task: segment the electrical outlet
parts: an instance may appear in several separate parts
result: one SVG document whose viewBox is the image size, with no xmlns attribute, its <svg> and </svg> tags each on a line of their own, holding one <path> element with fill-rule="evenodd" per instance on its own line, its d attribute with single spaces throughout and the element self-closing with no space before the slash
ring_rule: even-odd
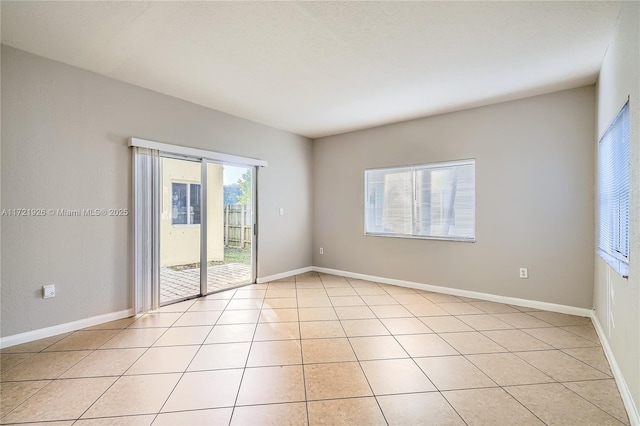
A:
<svg viewBox="0 0 640 426">
<path fill-rule="evenodd" d="M 282 216 L 284 215 L 284 208 L 279 208 L 279 215 Z"/>
<path fill-rule="evenodd" d="M 520 268 L 519 276 L 523 279 L 527 279 L 528 277 L 528 269 L 526 268 Z"/>
<path fill-rule="evenodd" d="M 324 254 L 324 250 L 323 247 L 320 247 L 319 252 L 320 255 L 323 255 Z"/>
<path fill-rule="evenodd" d="M 45 285 L 47 286 L 43 286 L 43 298 L 54 298 L 55 296 L 55 285 Z"/>
</svg>

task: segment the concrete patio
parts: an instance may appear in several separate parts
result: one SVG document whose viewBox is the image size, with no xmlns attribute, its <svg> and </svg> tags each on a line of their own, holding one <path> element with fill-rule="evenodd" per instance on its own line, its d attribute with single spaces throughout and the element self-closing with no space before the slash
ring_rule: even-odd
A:
<svg viewBox="0 0 640 426">
<path fill-rule="evenodd" d="M 189 269 L 178 271 L 168 268 L 161 268 L 160 277 L 160 288 L 161 296 L 160 301 L 161 305 L 170 302 L 192 297 L 200 294 L 200 268 Z M 207 280 L 208 284 L 207 291 L 209 293 L 226 289 L 240 285 L 250 283 L 252 274 L 251 271 L 251 265 L 239 263 L 231 263 L 207 267 Z"/>
</svg>

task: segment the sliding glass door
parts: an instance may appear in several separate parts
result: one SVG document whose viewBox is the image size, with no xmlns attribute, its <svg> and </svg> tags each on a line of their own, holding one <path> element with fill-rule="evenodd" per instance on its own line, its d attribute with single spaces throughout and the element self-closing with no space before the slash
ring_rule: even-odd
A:
<svg viewBox="0 0 640 426">
<path fill-rule="evenodd" d="M 175 158 L 161 155 L 160 169 L 161 181 L 161 198 L 159 219 L 160 263 L 159 284 L 160 306 L 206 294 L 254 282 L 255 249 L 254 234 L 254 181 L 255 167 L 244 167 L 194 159 Z"/>
</svg>

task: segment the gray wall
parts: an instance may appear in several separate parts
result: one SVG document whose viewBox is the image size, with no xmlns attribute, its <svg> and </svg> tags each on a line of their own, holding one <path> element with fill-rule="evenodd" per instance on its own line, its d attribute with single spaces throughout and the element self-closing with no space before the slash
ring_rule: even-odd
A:
<svg viewBox="0 0 640 426">
<path fill-rule="evenodd" d="M 622 8 L 617 30 L 604 59 L 597 86 L 597 140 L 602 136 L 613 119 L 630 96 L 630 127 L 631 168 L 630 219 L 630 271 L 628 280 L 623 278 L 596 254 L 595 258 L 595 301 L 596 315 L 605 332 L 607 339 L 635 402 L 636 410 L 640 409 L 640 103 L 640 33 L 638 27 L 640 20 L 640 4 L 636 2 L 625 2 Z"/>
<path fill-rule="evenodd" d="M 592 308 L 594 233 L 593 195 L 594 175 L 594 86 L 572 90 L 314 140 L 314 205 L 313 264 L 317 266 L 435 285 L 586 308 Z M 476 243 L 373 237 L 363 235 L 363 173 L 366 168 L 425 163 L 466 158 L 476 158 Z M 529 279 L 518 278 L 519 267 L 529 267 Z M 319 246 L 324 248 L 324 255 L 319 255 Z"/>
<path fill-rule="evenodd" d="M 260 171 L 259 261 L 258 277 L 266 276 L 308 266 L 312 263 L 308 233 L 311 228 L 311 140 L 205 108 L 3 46 L 2 51 L 2 107 L 1 208 L 132 208 L 131 153 L 125 142 L 131 136 L 267 160 L 270 166 Z M 1 335 L 5 336 L 126 309 L 132 307 L 132 216 L 127 218 L 33 217 L 2 217 Z M 43 300 L 39 291 L 44 284 L 56 284 L 57 298 Z M 278 207 L 284 207 L 285 216 L 278 216 Z"/>
</svg>

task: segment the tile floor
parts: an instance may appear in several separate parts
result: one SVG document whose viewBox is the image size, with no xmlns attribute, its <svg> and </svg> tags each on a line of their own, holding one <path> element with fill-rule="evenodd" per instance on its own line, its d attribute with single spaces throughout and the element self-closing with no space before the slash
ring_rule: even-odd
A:
<svg viewBox="0 0 640 426">
<path fill-rule="evenodd" d="M 165 307 L 158 312 L 106 324 L 2 350 L 0 424 L 49 422 L 53 425 L 286 425 L 465 425 L 531 425 L 535 424 L 592 425 L 628 424 L 628 418 L 590 319 L 310 272 L 287 280 L 244 287 Z"/>
</svg>

